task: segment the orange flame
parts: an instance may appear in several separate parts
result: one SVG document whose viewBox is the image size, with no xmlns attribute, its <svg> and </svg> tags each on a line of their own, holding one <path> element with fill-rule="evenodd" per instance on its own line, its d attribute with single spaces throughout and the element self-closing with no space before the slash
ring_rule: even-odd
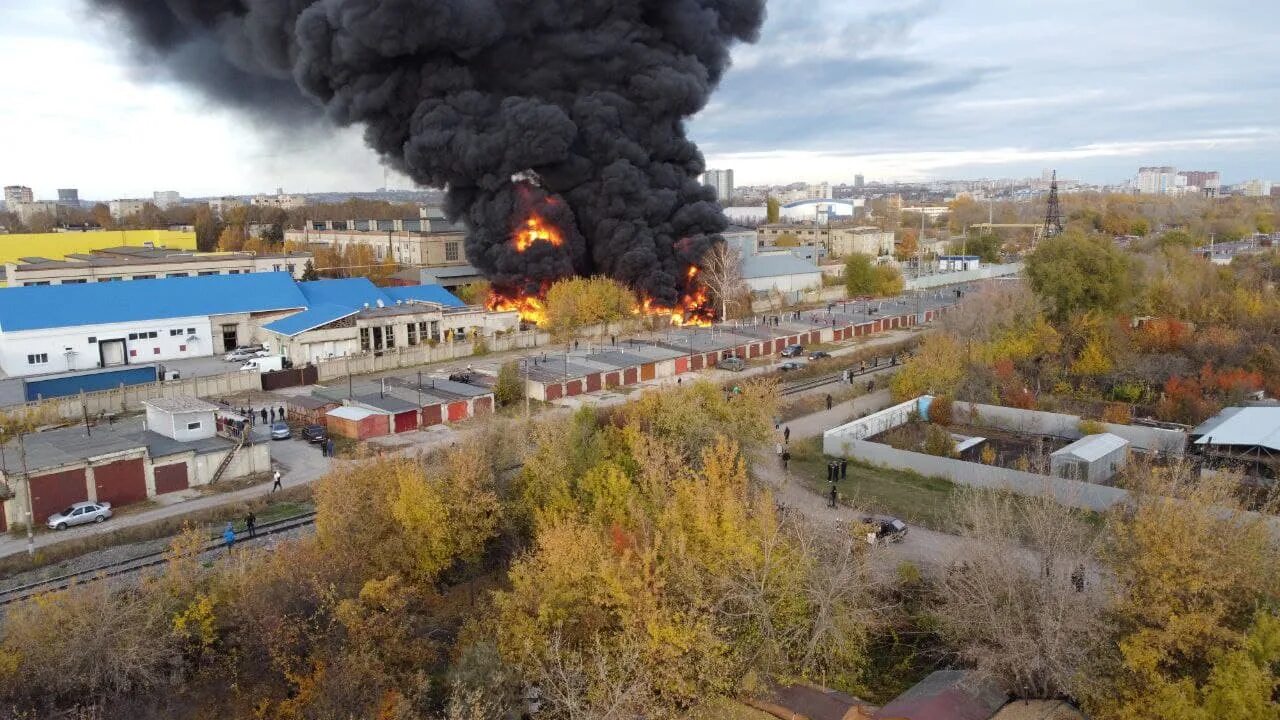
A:
<svg viewBox="0 0 1280 720">
<path fill-rule="evenodd" d="M 535 296 L 522 296 L 511 298 L 505 297 L 495 293 L 490 295 L 487 305 L 488 310 L 498 312 L 513 311 L 518 312 L 523 322 L 541 325 L 545 324 L 547 318 L 545 304 L 542 298 Z"/>
<path fill-rule="evenodd" d="M 686 273 L 690 288 L 682 297 L 678 305 L 673 308 L 656 304 L 649 298 L 644 298 L 635 313 L 639 314 L 669 317 L 671 324 L 680 327 L 711 327 L 716 315 L 706 289 L 695 282 L 700 269 L 695 266 L 690 266 Z"/>
<path fill-rule="evenodd" d="M 513 240 L 517 252 L 524 252 L 536 242 L 545 242 L 557 247 L 562 245 L 563 239 L 558 229 L 544 222 L 542 218 L 535 214 L 529 217 L 526 221 L 525 227 L 515 233 Z"/>
</svg>

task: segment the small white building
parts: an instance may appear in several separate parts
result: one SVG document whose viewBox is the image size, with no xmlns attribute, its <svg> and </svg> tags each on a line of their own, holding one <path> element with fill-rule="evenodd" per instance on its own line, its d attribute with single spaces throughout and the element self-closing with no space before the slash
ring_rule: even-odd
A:
<svg viewBox="0 0 1280 720">
<path fill-rule="evenodd" d="M 213 404 L 193 396 L 180 396 L 172 398 L 157 398 L 144 401 L 146 409 L 146 427 L 151 431 L 180 442 L 189 442 L 211 438 L 216 434 L 215 413 L 219 408 Z"/>
<path fill-rule="evenodd" d="M 1102 433 L 1086 436 L 1050 454 L 1051 474 L 1056 477 L 1071 479 L 1094 483 L 1107 483 L 1126 465 L 1128 457 L 1129 441 L 1111 433 Z"/>
</svg>

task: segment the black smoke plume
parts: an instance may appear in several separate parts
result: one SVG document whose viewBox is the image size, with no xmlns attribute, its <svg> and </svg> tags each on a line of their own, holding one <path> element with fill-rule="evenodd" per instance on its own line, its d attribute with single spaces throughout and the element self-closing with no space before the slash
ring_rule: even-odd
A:
<svg viewBox="0 0 1280 720">
<path fill-rule="evenodd" d="M 420 185 L 448 188 L 448 211 L 469 223 L 468 258 L 502 287 L 530 287 L 573 273 L 603 273 L 623 281 L 661 305 L 677 304 L 689 265 L 698 263 L 727 225 L 713 192 L 696 182 L 705 165 L 699 150 L 686 136 L 684 120 L 702 108 L 728 66 L 730 45 L 755 39 L 764 16 L 764 0 L 88 0 L 121 18 L 138 47 L 160 67 L 215 99 L 292 123 L 319 104 L 331 122 L 364 126 L 367 144 Z M 555 251 L 516 253 L 509 237 L 523 203 L 552 212 L 570 240 Z"/>
</svg>

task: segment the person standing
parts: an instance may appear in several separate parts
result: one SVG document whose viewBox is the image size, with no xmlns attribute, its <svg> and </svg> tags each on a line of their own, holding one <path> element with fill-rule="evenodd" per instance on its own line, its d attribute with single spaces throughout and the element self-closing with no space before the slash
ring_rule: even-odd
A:
<svg viewBox="0 0 1280 720">
<path fill-rule="evenodd" d="M 791 455 L 789 450 L 784 449 L 782 456 L 784 471 L 789 471 L 789 462 Z"/>
<path fill-rule="evenodd" d="M 286 422 L 286 415 L 285 408 L 282 404 L 278 409 L 278 417 L 281 422 Z"/>
<path fill-rule="evenodd" d="M 779 442 L 780 443 L 776 443 L 776 454 L 781 462 L 784 453 L 784 449 L 783 444 Z"/>
<path fill-rule="evenodd" d="M 260 411 L 261 418 L 264 425 L 268 423 L 268 413 L 266 408 L 262 408 Z"/>
<path fill-rule="evenodd" d="M 325 443 L 327 447 L 328 455 L 330 458 L 334 457 L 334 441 L 331 437 L 325 440 Z"/>
<path fill-rule="evenodd" d="M 826 408 L 828 411 L 832 409 L 833 403 L 833 398 L 831 394 L 826 394 Z"/>
<path fill-rule="evenodd" d="M 227 552 L 230 553 L 235 540 L 236 535 L 231 522 L 227 522 L 223 534 L 223 538 Z"/>
<path fill-rule="evenodd" d="M 784 443 L 789 444 L 790 430 L 788 425 L 783 431 Z"/>
<path fill-rule="evenodd" d="M 281 474 L 279 470 L 275 470 L 273 476 L 273 485 L 271 491 L 272 493 L 278 490 L 282 490 Z"/>
<path fill-rule="evenodd" d="M 847 459 L 842 458 L 838 461 L 839 463 L 839 476 L 841 481 L 847 479 Z"/>
<path fill-rule="evenodd" d="M 834 484 L 832 484 L 830 489 L 829 496 L 829 508 L 837 508 L 837 486 Z"/>
<path fill-rule="evenodd" d="M 270 421 L 273 425 L 276 419 L 275 407 L 271 407 L 269 413 Z"/>
<path fill-rule="evenodd" d="M 246 516 L 245 521 L 247 533 L 250 538 L 256 538 L 256 516 L 251 509 Z"/>
</svg>

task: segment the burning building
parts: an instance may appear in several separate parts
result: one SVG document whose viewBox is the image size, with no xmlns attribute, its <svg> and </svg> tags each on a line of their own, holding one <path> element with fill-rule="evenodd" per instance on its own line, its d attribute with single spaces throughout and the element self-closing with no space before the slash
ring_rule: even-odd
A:
<svg viewBox="0 0 1280 720">
<path fill-rule="evenodd" d="M 333 124 L 363 126 L 367 142 L 384 160 L 424 186 L 448 188 L 447 212 L 468 224 L 467 257 L 491 282 L 501 303 L 537 318 L 542 295 L 556 279 L 601 273 L 627 284 L 644 300 L 641 310 L 664 313 L 683 323 L 708 314 L 698 268 L 727 225 L 713 191 L 697 182 L 705 161 L 684 132 L 684 120 L 703 107 L 727 68 L 732 43 L 755 40 L 764 16 L 764 0 L 652 0 L 641 3 L 605 0 L 505 0 L 388 2 L 357 0 L 91 0 L 98 7 L 122 19 L 141 54 L 214 99 L 293 125 L 319 105 Z"/>
</svg>

